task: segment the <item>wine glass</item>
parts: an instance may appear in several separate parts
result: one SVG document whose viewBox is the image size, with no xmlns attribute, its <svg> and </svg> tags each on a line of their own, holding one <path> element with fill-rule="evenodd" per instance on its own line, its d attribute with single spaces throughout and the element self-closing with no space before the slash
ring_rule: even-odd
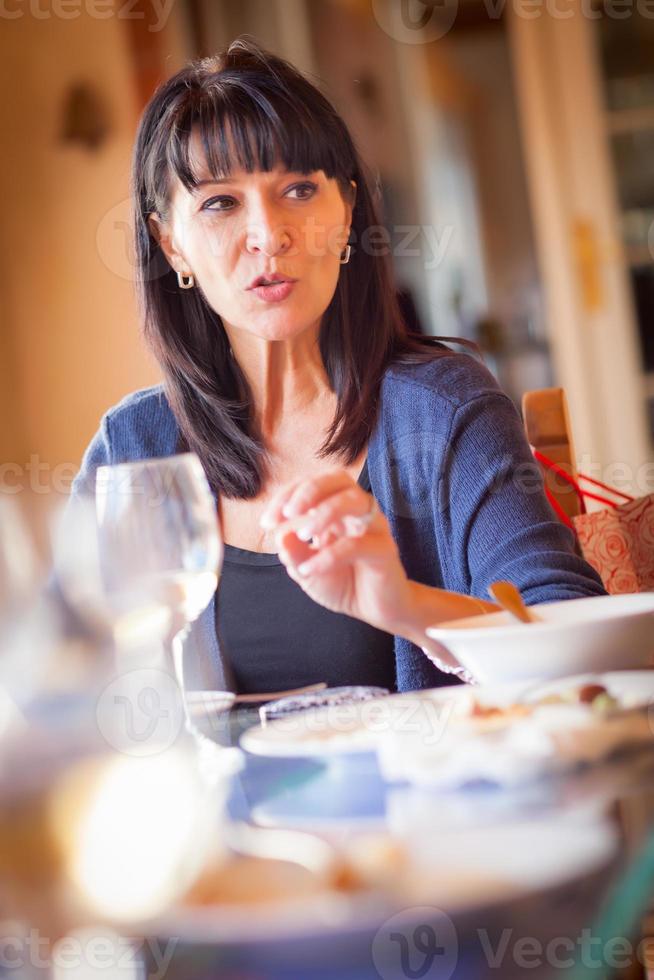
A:
<svg viewBox="0 0 654 980">
<path fill-rule="evenodd" d="M 128 638 L 135 629 L 137 636 L 144 614 L 151 617 L 163 612 L 168 619 L 163 640 L 183 696 L 185 688 L 183 655 L 184 643 L 192 624 L 206 607 L 217 588 L 224 550 L 215 502 L 199 459 L 193 452 L 175 456 L 99 467 L 96 478 L 96 510 L 102 578 L 106 592 L 123 611 L 122 628 Z M 138 609 L 136 616 L 123 613 L 129 607 Z M 192 729 L 185 698 L 187 728 Z"/>
<path fill-rule="evenodd" d="M 17 610 L 33 593 L 38 576 L 37 561 L 34 546 L 19 507 L 13 498 L 5 494 L 0 494 L 0 618 L 4 619 L 12 616 Z"/>
<path fill-rule="evenodd" d="M 51 613 L 40 593 L 41 569 L 30 528 L 16 499 L 0 492 L 0 732 L 4 730 L 5 722 L 15 706 L 24 706 L 32 698 L 39 687 L 46 669 L 55 625 Z"/>
</svg>

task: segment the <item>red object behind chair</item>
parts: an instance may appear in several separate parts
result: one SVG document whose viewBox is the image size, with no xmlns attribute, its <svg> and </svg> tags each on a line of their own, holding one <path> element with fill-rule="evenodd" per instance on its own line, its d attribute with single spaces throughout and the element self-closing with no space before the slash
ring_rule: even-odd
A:
<svg viewBox="0 0 654 980">
<path fill-rule="evenodd" d="M 575 532 L 581 553 L 600 575 L 608 592 L 614 594 L 654 590 L 654 494 L 637 499 L 600 481 L 576 472 L 567 404 L 563 390 L 559 388 L 526 393 L 523 399 L 523 411 L 526 431 L 535 457 L 543 469 L 548 498 L 559 519 Z M 604 504 L 606 509 L 586 513 L 585 498 Z M 587 489 L 582 483 L 592 485 L 595 489 Z"/>
</svg>

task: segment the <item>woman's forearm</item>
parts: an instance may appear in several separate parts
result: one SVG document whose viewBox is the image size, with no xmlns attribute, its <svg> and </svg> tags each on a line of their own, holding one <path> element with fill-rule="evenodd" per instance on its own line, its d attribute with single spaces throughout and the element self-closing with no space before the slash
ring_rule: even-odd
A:
<svg viewBox="0 0 654 980">
<path fill-rule="evenodd" d="M 428 646 L 431 642 L 425 633 L 426 627 L 460 618 L 498 611 L 498 606 L 492 602 L 410 581 L 408 593 L 408 604 L 400 617 L 387 627 L 388 632 L 401 636 L 422 647 Z"/>
</svg>

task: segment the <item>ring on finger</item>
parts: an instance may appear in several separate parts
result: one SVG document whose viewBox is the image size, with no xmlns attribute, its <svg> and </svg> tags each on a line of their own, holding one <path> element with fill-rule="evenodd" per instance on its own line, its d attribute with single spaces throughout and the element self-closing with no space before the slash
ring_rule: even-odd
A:
<svg viewBox="0 0 654 980">
<path fill-rule="evenodd" d="M 375 497 L 371 497 L 371 505 L 367 513 L 363 515 L 349 516 L 349 523 L 354 526 L 354 534 L 361 536 L 366 533 L 370 525 L 379 511 L 379 508 Z"/>
</svg>

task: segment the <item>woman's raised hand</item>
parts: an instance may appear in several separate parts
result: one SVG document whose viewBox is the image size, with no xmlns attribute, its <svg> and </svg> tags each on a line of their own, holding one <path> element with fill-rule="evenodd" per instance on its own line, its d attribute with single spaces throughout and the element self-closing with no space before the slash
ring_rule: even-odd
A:
<svg viewBox="0 0 654 980">
<path fill-rule="evenodd" d="M 265 529 L 276 529 L 275 538 L 278 551 L 290 577 L 315 601 L 332 611 L 348 615 L 390 632 L 396 632 L 411 605 L 411 589 L 387 521 L 371 495 L 364 491 L 343 468 L 319 476 L 287 484 L 278 491 L 262 515 L 260 523 Z"/>
</svg>

